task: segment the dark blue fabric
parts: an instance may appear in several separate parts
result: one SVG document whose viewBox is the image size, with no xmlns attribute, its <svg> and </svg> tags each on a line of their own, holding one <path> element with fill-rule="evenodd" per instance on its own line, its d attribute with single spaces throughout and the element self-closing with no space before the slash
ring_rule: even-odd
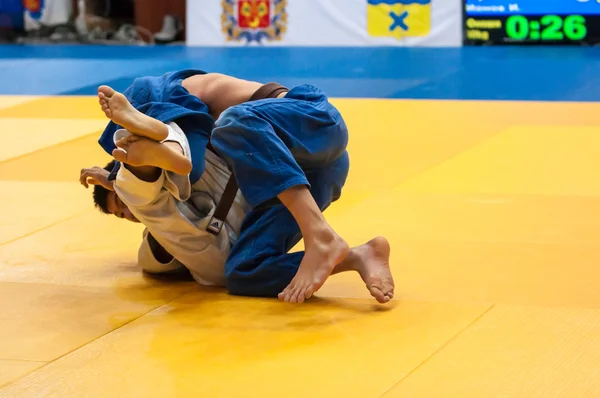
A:
<svg viewBox="0 0 600 398">
<path fill-rule="evenodd" d="M 301 238 L 299 227 L 289 211 L 275 197 L 285 190 L 295 185 L 306 185 L 320 208 L 324 210 L 340 197 L 349 169 L 349 159 L 346 149 L 348 141 L 348 131 L 340 113 L 330 104 L 322 91 L 312 86 L 304 85 L 293 88 L 283 99 L 269 99 L 246 103 L 230 108 L 221 115 L 212 134 L 211 143 L 233 170 L 240 189 L 253 208 L 244 220 L 239 238 L 233 246 L 226 263 L 225 269 L 229 293 L 236 295 L 274 297 L 286 287 L 297 272 L 304 253 L 287 253 Z"/>
<path fill-rule="evenodd" d="M 311 85 L 301 85 L 292 89 L 282 99 L 268 99 L 244 103 L 230 108 L 222 113 L 215 125 L 211 140 L 212 145 L 233 170 L 241 191 L 250 204 L 255 207 L 268 200 L 294 185 L 309 185 L 303 171 L 320 168 L 338 159 L 345 151 L 348 140 L 348 133 L 346 125 L 340 113 L 329 101 L 321 90 Z"/>
<path fill-rule="evenodd" d="M 195 183 L 204 172 L 205 160 L 205 152 L 214 123 L 207 106 L 197 97 L 189 93 L 181 84 L 182 79 L 207 72 L 188 69 L 153 77 L 144 77 L 135 79 L 132 85 L 124 91 L 124 94 L 137 110 L 164 123 L 176 122 L 185 133 L 190 144 L 193 168 L 190 177 L 191 183 Z M 111 154 L 115 147 L 113 140 L 114 133 L 121 127 L 110 121 L 99 139 L 99 143 L 106 152 Z"/>
<path fill-rule="evenodd" d="M 22 0 L 2 0 L 0 3 L 0 28 L 17 29 L 23 28 L 24 24 L 24 8 Z"/>
<path fill-rule="evenodd" d="M 225 267 L 228 291 L 234 295 L 261 297 L 276 297 L 291 281 L 297 272 L 305 252 L 288 253 L 302 238 L 298 224 L 284 205 L 280 203 L 269 206 L 262 206 L 251 211 L 245 219 L 237 242 L 232 248 Z M 339 159 L 332 164 L 305 173 L 311 186 L 310 191 L 320 209 L 324 211 L 332 203 L 339 199 L 349 171 L 349 158 L 346 151 Z"/>
</svg>

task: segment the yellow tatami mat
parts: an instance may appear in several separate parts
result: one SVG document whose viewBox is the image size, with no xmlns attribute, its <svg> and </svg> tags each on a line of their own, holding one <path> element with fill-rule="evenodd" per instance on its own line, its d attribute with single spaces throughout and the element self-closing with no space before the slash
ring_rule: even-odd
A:
<svg viewBox="0 0 600 398">
<path fill-rule="evenodd" d="M 0 360 L 0 368 L 2 371 L 0 374 L 0 387 L 31 372 L 45 364 L 46 362 L 27 361 L 7 360 Z"/>
<path fill-rule="evenodd" d="M 88 397 L 107 396 L 108 390 L 99 389 L 93 377 L 76 378 L 76 374 L 101 375 L 120 389 L 113 391 L 121 396 L 174 396 L 183 397 L 201 395 L 203 391 L 214 397 L 275 397 L 284 395 L 326 397 L 336 396 L 343 390 L 343 396 L 356 397 L 378 396 L 418 365 L 423 359 L 441 348 L 445 342 L 464 329 L 486 310 L 485 306 L 415 303 L 394 304 L 388 311 L 378 311 L 369 301 L 319 300 L 309 306 L 291 308 L 272 301 L 233 298 L 212 292 L 204 293 L 195 292 L 184 296 L 31 375 L 2 392 L 8 396 L 25 396 L 42 392 L 58 397 L 68 395 L 70 391 L 85 391 Z M 397 345 L 399 341 L 411 342 L 411 349 L 401 352 L 389 348 Z M 271 379 L 270 374 L 277 374 L 277 380 Z"/>
<path fill-rule="evenodd" d="M 143 228 L 95 211 L 90 193 L 77 182 L 80 168 L 104 164 L 111 158 L 98 147 L 97 138 L 106 123 L 94 97 L 0 97 L 0 325 L 0 397 L 180 397 L 199 396 L 233 398 L 433 397 L 600 397 L 600 233 L 599 142 L 594 104 L 391 100 L 335 100 L 350 129 L 351 172 L 342 198 L 325 213 L 330 222 L 353 246 L 384 234 L 392 244 L 391 265 L 397 282 L 396 298 L 386 307 L 372 300 L 357 274 L 333 275 L 314 299 L 298 307 L 267 299 L 233 298 L 220 289 L 202 288 L 192 281 L 150 277 L 141 273 L 135 262 Z M 9 133 L 17 127 L 21 133 L 18 138 Z"/>
<path fill-rule="evenodd" d="M 463 333 L 401 383 L 383 397 L 390 398 L 423 396 L 438 397 L 538 397 L 542 398 L 557 397 L 598 397 L 600 390 L 600 379 L 597 374 L 600 367 L 600 310 L 496 307 Z"/>
<path fill-rule="evenodd" d="M 2 118 L 2 129 L 0 135 L 0 160 L 6 160 L 38 150 L 83 136 L 91 134 L 103 128 L 105 123 L 100 120 L 42 119 Z"/>
<path fill-rule="evenodd" d="M 0 96 L 0 112 L 4 108 L 8 107 L 14 109 L 17 105 L 25 103 L 26 104 L 31 103 L 40 98 L 35 96 Z"/>
</svg>

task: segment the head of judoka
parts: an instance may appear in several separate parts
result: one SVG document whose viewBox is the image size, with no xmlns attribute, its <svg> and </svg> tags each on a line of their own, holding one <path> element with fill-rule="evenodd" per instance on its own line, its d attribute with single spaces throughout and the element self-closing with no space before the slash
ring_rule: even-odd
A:
<svg viewBox="0 0 600 398">
<path fill-rule="evenodd" d="M 129 209 L 118 196 L 114 189 L 114 181 L 111 181 L 110 176 L 116 165 L 116 161 L 114 159 L 103 168 L 97 166 L 89 169 L 81 169 L 80 181 L 87 189 L 89 185 L 93 185 L 93 199 L 96 207 L 103 213 L 113 215 L 119 218 L 134 222 L 139 222 Z"/>
</svg>

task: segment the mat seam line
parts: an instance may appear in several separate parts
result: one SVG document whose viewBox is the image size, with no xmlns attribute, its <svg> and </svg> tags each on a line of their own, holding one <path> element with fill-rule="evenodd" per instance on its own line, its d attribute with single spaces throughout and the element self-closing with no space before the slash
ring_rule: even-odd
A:
<svg viewBox="0 0 600 398">
<path fill-rule="evenodd" d="M 452 155 L 430 165 L 423 167 L 407 176 L 404 180 L 393 186 L 374 194 L 370 195 L 359 202 L 354 204 L 344 211 L 344 213 L 357 207 L 365 202 L 397 192 L 403 192 L 397 190 L 399 189 L 408 182 L 418 177 L 423 174 L 440 166 L 447 162 L 452 160 L 465 152 L 471 150 L 492 138 L 502 133 L 503 129 L 480 139 L 463 149 Z M 343 216 L 343 214 L 339 214 L 333 217 Z"/>
<path fill-rule="evenodd" d="M 53 148 L 72 143 L 79 140 L 84 140 L 82 139 L 87 138 L 92 135 L 96 135 L 98 133 L 97 131 L 92 133 L 70 139 L 69 140 L 53 144 L 33 151 L 18 155 L 17 156 L 1 160 L 0 159 L 0 164 L 1 164 L 22 158 L 28 156 Z"/>
<path fill-rule="evenodd" d="M 128 325 L 145 316 L 176 300 L 182 296 L 189 293 L 190 292 L 183 292 L 173 298 L 173 299 L 161 304 L 154 308 L 149 309 L 148 311 L 126 322 L 122 325 L 114 329 L 110 330 L 103 334 L 89 341 L 49 361 L 45 361 L 43 365 L 36 369 L 16 379 L 1 387 L 0 388 L 0 392 L 8 388 L 22 379 L 30 375 L 43 369 L 49 365 L 61 359 L 66 356 L 71 354 L 100 339 L 113 333 Z"/>
<path fill-rule="evenodd" d="M 397 192 L 404 185 L 408 182 L 431 170 L 433 170 L 448 162 L 453 160 L 466 152 L 470 151 L 484 143 L 499 135 L 503 133 L 505 130 L 500 130 L 487 136 L 475 141 L 472 144 L 450 156 L 432 164 L 432 165 L 423 167 L 421 170 L 417 171 L 411 175 L 406 178 L 401 182 L 389 188 L 388 192 Z"/>
<path fill-rule="evenodd" d="M 45 226 L 17 237 L 4 242 L 0 242 L 0 247 L 4 246 L 24 238 L 28 237 L 37 233 L 55 226 L 62 223 L 70 220 L 79 216 L 83 214 L 83 212 L 78 212 L 78 213 Z"/>
<path fill-rule="evenodd" d="M 495 304 L 493 304 L 480 314 L 473 320 L 460 330 L 437 349 L 411 370 L 397 382 L 381 394 L 379 397 L 382 398 L 399 385 L 405 380 L 413 374 L 419 369 L 427 363 L 435 356 L 461 335 L 495 307 Z"/>
</svg>

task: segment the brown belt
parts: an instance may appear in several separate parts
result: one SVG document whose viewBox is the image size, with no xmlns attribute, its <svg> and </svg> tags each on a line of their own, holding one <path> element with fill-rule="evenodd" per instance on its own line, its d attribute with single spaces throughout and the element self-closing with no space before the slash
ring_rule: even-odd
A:
<svg viewBox="0 0 600 398">
<path fill-rule="evenodd" d="M 272 98 L 276 98 L 282 93 L 290 91 L 285 87 L 277 83 L 271 82 L 261 86 L 250 98 L 248 102 L 264 99 Z"/>
<path fill-rule="evenodd" d="M 239 187 L 232 170 L 232 173 L 227 183 L 221 199 L 217 205 L 216 209 L 207 227 L 207 231 L 213 235 L 217 235 L 220 233 L 230 209 L 234 202 Z M 250 98 L 248 102 L 270 98 L 277 98 L 281 93 L 290 91 L 286 87 L 279 85 L 281 84 L 271 82 L 261 86 Z M 206 144 L 208 149 L 218 155 L 210 143 Z"/>
</svg>

